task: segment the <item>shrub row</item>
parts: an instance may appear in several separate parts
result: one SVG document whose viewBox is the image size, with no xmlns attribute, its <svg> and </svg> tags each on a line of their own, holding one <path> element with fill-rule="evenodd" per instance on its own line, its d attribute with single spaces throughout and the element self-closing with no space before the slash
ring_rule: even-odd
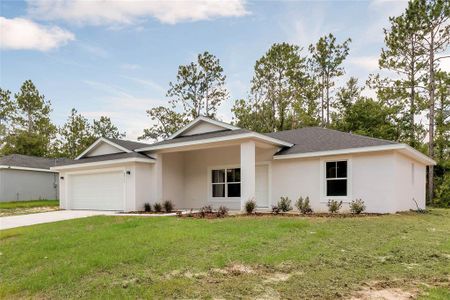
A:
<svg viewBox="0 0 450 300">
<path fill-rule="evenodd" d="M 168 213 L 172 212 L 174 210 L 174 206 L 172 202 L 168 200 L 167 200 L 162 203 L 162 204 L 158 202 L 154 203 L 153 206 L 149 203 L 145 203 L 144 206 L 144 211 L 147 212 L 151 212 L 153 211 L 158 213 L 162 211 L 164 207 L 164 211 Z"/>
</svg>

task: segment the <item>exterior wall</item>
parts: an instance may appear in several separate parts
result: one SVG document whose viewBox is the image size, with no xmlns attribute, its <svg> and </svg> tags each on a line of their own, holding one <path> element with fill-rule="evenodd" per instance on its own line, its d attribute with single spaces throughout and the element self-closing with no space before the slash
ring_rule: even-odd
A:
<svg viewBox="0 0 450 300">
<path fill-rule="evenodd" d="M 6 169 L 0 169 L 0 202 L 36 200 L 43 199 L 53 200 L 58 198 L 58 173 L 22 170 Z"/>
<path fill-rule="evenodd" d="M 122 171 L 125 173 L 130 170 L 130 174 L 126 174 L 125 181 L 125 211 L 134 211 L 143 208 L 144 202 L 154 202 L 153 196 L 154 194 L 152 182 L 154 179 L 154 167 L 152 164 L 130 163 L 106 166 L 86 167 L 82 167 L 70 170 L 60 172 L 59 176 L 65 178 L 60 180 L 60 207 L 63 209 L 71 209 L 70 204 L 67 198 L 70 193 L 70 189 L 71 175 L 78 174 L 85 174 L 100 173 L 110 171 Z"/>
<path fill-rule="evenodd" d="M 195 125 L 191 128 L 183 132 L 182 136 L 184 136 L 198 134 L 204 133 L 217 131 L 224 130 L 225 128 L 206 122 L 199 122 L 199 123 Z"/>
<path fill-rule="evenodd" d="M 398 210 L 396 205 L 397 201 L 395 192 L 400 189 L 396 185 L 396 172 L 395 170 L 396 160 L 393 152 L 386 152 L 384 153 L 371 153 L 352 155 L 302 159 L 273 160 L 272 165 L 272 186 L 271 201 L 273 205 L 283 196 L 287 196 L 294 202 L 301 196 L 310 198 L 312 209 L 317 212 L 326 212 L 328 199 L 325 195 L 324 187 L 325 183 L 324 173 L 325 163 L 328 160 L 334 160 L 347 159 L 349 168 L 349 190 L 348 197 L 342 198 L 343 204 L 342 212 L 348 210 L 349 201 L 360 198 L 364 201 L 368 212 L 388 213 L 392 213 Z"/>
<path fill-rule="evenodd" d="M 98 146 L 91 150 L 86 156 L 89 157 L 104 155 L 108 154 L 112 154 L 117 153 L 124 152 L 106 143 L 102 142 L 100 142 Z"/>
<path fill-rule="evenodd" d="M 182 208 L 199 208 L 205 205 L 209 204 L 215 207 L 224 205 L 231 209 L 240 209 L 240 199 L 234 200 L 218 201 L 214 201 L 209 197 L 210 185 L 208 178 L 208 170 L 212 167 L 240 167 L 240 146 L 228 146 L 230 147 L 208 149 L 186 152 L 184 154 L 184 200 Z M 272 155 L 276 152 L 275 148 L 264 149 L 260 148 L 256 148 L 256 162 L 266 162 L 272 160 Z"/>
<path fill-rule="evenodd" d="M 417 209 L 417 207 L 413 200 L 413 198 L 421 209 L 425 208 L 426 198 L 426 166 L 401 154 L 395 154 L 395 170 L 396 174 L 395 178 L 396 182 L 396 211 L 404 211 L 412 209 Z"/>
<path fill-rule="evenodd" d="M 152 204 L 156 202 L 156 193 L 153 187 L 156 179 L 155 176 L 155 168 L 154 164 L 148 164 L 137 163 L 135 166 L 136 181 L 135 182 L 135 194 L 136 198 L 134 210 L 144 210 L 144 203 L 152 203 Z"/>
<path fill-rule="evenodd" d="M 162 168 L 163 168 L 162 172 L 163 180 L 162 178 L 163 189 L 162 198 L 157 200 L 161 202 L 169 200 L 174 204 L 176 208 L 180 208 L 184 207 L 184 188 L 185 184 L 184 169 L 184 152 L 177 152 L 175 153 L 166 153 L 161 155 L 163 162 Z"/>
</svg>

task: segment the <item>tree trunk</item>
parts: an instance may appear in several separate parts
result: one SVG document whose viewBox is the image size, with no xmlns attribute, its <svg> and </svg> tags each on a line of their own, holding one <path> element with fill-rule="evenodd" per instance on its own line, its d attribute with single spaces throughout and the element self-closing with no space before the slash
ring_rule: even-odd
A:
<svg viewBox="0 0 450 300">
<path fill-rule="evenodd" d="M 434 95 L 435 91 L 434 64 L 434 36 L 432 31 L 431 37 L 429 58 L 429 98 L 429 129 L 428 155 L 432 158 L 434 158 L 434 130 L 435 102 Z M 429 203 L 433 203 L 434 183 L 434 166 L 430 164 L 428 172 L 428 199 Z"/>
<path fill-rule="evenodd" d="M 326 127 L 329 127 L 329 110 L 330 106 L 329 91 L 330 88 L 329 83 L 329 77 L 327 77 L 326 86 L 326 106 L 327 104 L 326 113 Z"/>
<path fill-rule="evenodd" d="M 325 123 L 324 120 L 324 76 L 322 76 L 321 93 L 321 123 L 323 127 Z"/>
</svg>

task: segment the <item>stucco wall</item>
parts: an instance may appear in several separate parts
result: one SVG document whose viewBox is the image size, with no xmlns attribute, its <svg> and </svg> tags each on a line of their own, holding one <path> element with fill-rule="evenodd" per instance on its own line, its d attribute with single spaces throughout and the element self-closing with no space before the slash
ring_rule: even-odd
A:
<svg viewBox="0 0 450 300">
<path fill-rule="evenodd" d="M 117 171 L 121 171 L 123 172 L 130 171 L 130 174 L 125 176 L 125 198 L 126 196 L 124 211 L 136 211 L 146 198 L 144 196 L 147 192 L 151 194 L 152 188 L 151 183 L 151 179 L 153 175 L 152 167 L 141 167 L 134 163 L 124 163 L 124 164 L 97 166 L 92 167 L 86 166 L 69 170 L 61 171 L 59 176 L 65 178 L 60 180 L 60 207 L 64 209 L 69 209 L 71 208 L 67 198 L 70 194 L 70 189 L 71 175 L 78 174 L 86 174 L 97 173 L 100 177 L 102 172 Z M 145 184 L 146 179 L 150 181 L 148 185 Z M 142 173 L 146 173 L 142 178 Z"/>
<path fill-rule="evenodd" d="M 323 211 L 327 211 L 327 202 L 331 197 L 325 197 L 323 172 L 325 160 L 333 160 L 348 159 L 349 163 L 349 178 L 350 182 L 349 197 L 342 199 L 344 203 L 342 211 L 348 210 L 348 203 L 354 199 L 360 198 L 364 201 L 369 212 L 377 212 L 381 213 L 396 212 L 398 209 L 396 196 L 396 191 L 405 187 L 397 186 L 396 176 L 405 176 L 396 172 L 397 159 L 393 152 L 386 152 L 382 153 L 370 153 L 353 155 L 303 159 L 275 160 L 272 163 L 272 189 L 271 200 L 274 205 L 281 196 L 288 196 L 293 202 L 297 200 L 299 196 L 309 196 L 313 210 L 318 212 Z"/>
<path fill-rule="evenodd" d="M 153 189 L 155 178 L 155 168 L 154 164 L 147 164 L 137 163 L 134 170 L 136 175 L 135 192 L 136 197 L 135 210 L 144 210 L 144 203 L 156 203 L 156 194 L 154 188 Z"/>
<path fill-rule="evenodd" d="M 19 170 L 7 169 L 0 169 L 0 202 L 15 201 L 37 200 L 42 199 L 47 199 L 51 200 L 58 199 L 58 174 L 56 173 Z"/>
<path fill-rule="evenodd" d="M 163 192 L 162 199 L 157 200 L 161 202 L 168 200 L 172 202 L 175 206 L 175 208 L 184 208 L 184 152 L 176 152 L 174 153 L 165 153 L 160 156 L 163 160 L 163 167 L 162 174 L 163 178 L 162 182 L 163 186 Z"/>
<path fill-rule="evenodd" d="M 412 199 L 414 199 L 418 204 L 420 208 L 425 208 L 426 188 L 426 166 L 401 154 L 397 153 L 395 156 L 396 166 L 395 164 L 396 170 L 396 211 L 403 211 L 418 208 Z"/>
<path fill-rule="evenodd" d="M 209 196 L 208 168 L 219 166 L 231 166 L 240 167 L 240 146 L 230 146 L 228 147 L 207 149 L 203 150 L 184 152 L 184 200 L 182 208 L 199 208 L 210 203 L 213 207 L 217 207 L 221 205 L 225 205 L 231 209 L 240 209 L 240 200 L 214 201 Z M 264 149 L 260 148 L 256 148 L 256 162 L 269 161 L 276 150 L 275 148 Z"/>
</svg>

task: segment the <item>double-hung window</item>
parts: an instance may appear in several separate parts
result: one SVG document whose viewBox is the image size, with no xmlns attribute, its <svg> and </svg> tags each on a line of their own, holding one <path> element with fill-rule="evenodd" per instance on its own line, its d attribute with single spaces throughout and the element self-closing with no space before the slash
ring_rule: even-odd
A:
<svg viewBox="0 0 450 300">
<path fill-rule="evenodd" d="M 347 185 L 348 177 L 348 163 L 345 159 L 341 161 L 332 161 L 326 162 L 326 196 L 348 196 Z"/>
<path fill-rule="evenodd" d="M 212 197 L 215 198 L 227 198 L 240 197 L 241 191 L 240 172 L 240 168 L 232 168 L 228 169 L 215 169 L 211 171 Z"/>
</svg>

